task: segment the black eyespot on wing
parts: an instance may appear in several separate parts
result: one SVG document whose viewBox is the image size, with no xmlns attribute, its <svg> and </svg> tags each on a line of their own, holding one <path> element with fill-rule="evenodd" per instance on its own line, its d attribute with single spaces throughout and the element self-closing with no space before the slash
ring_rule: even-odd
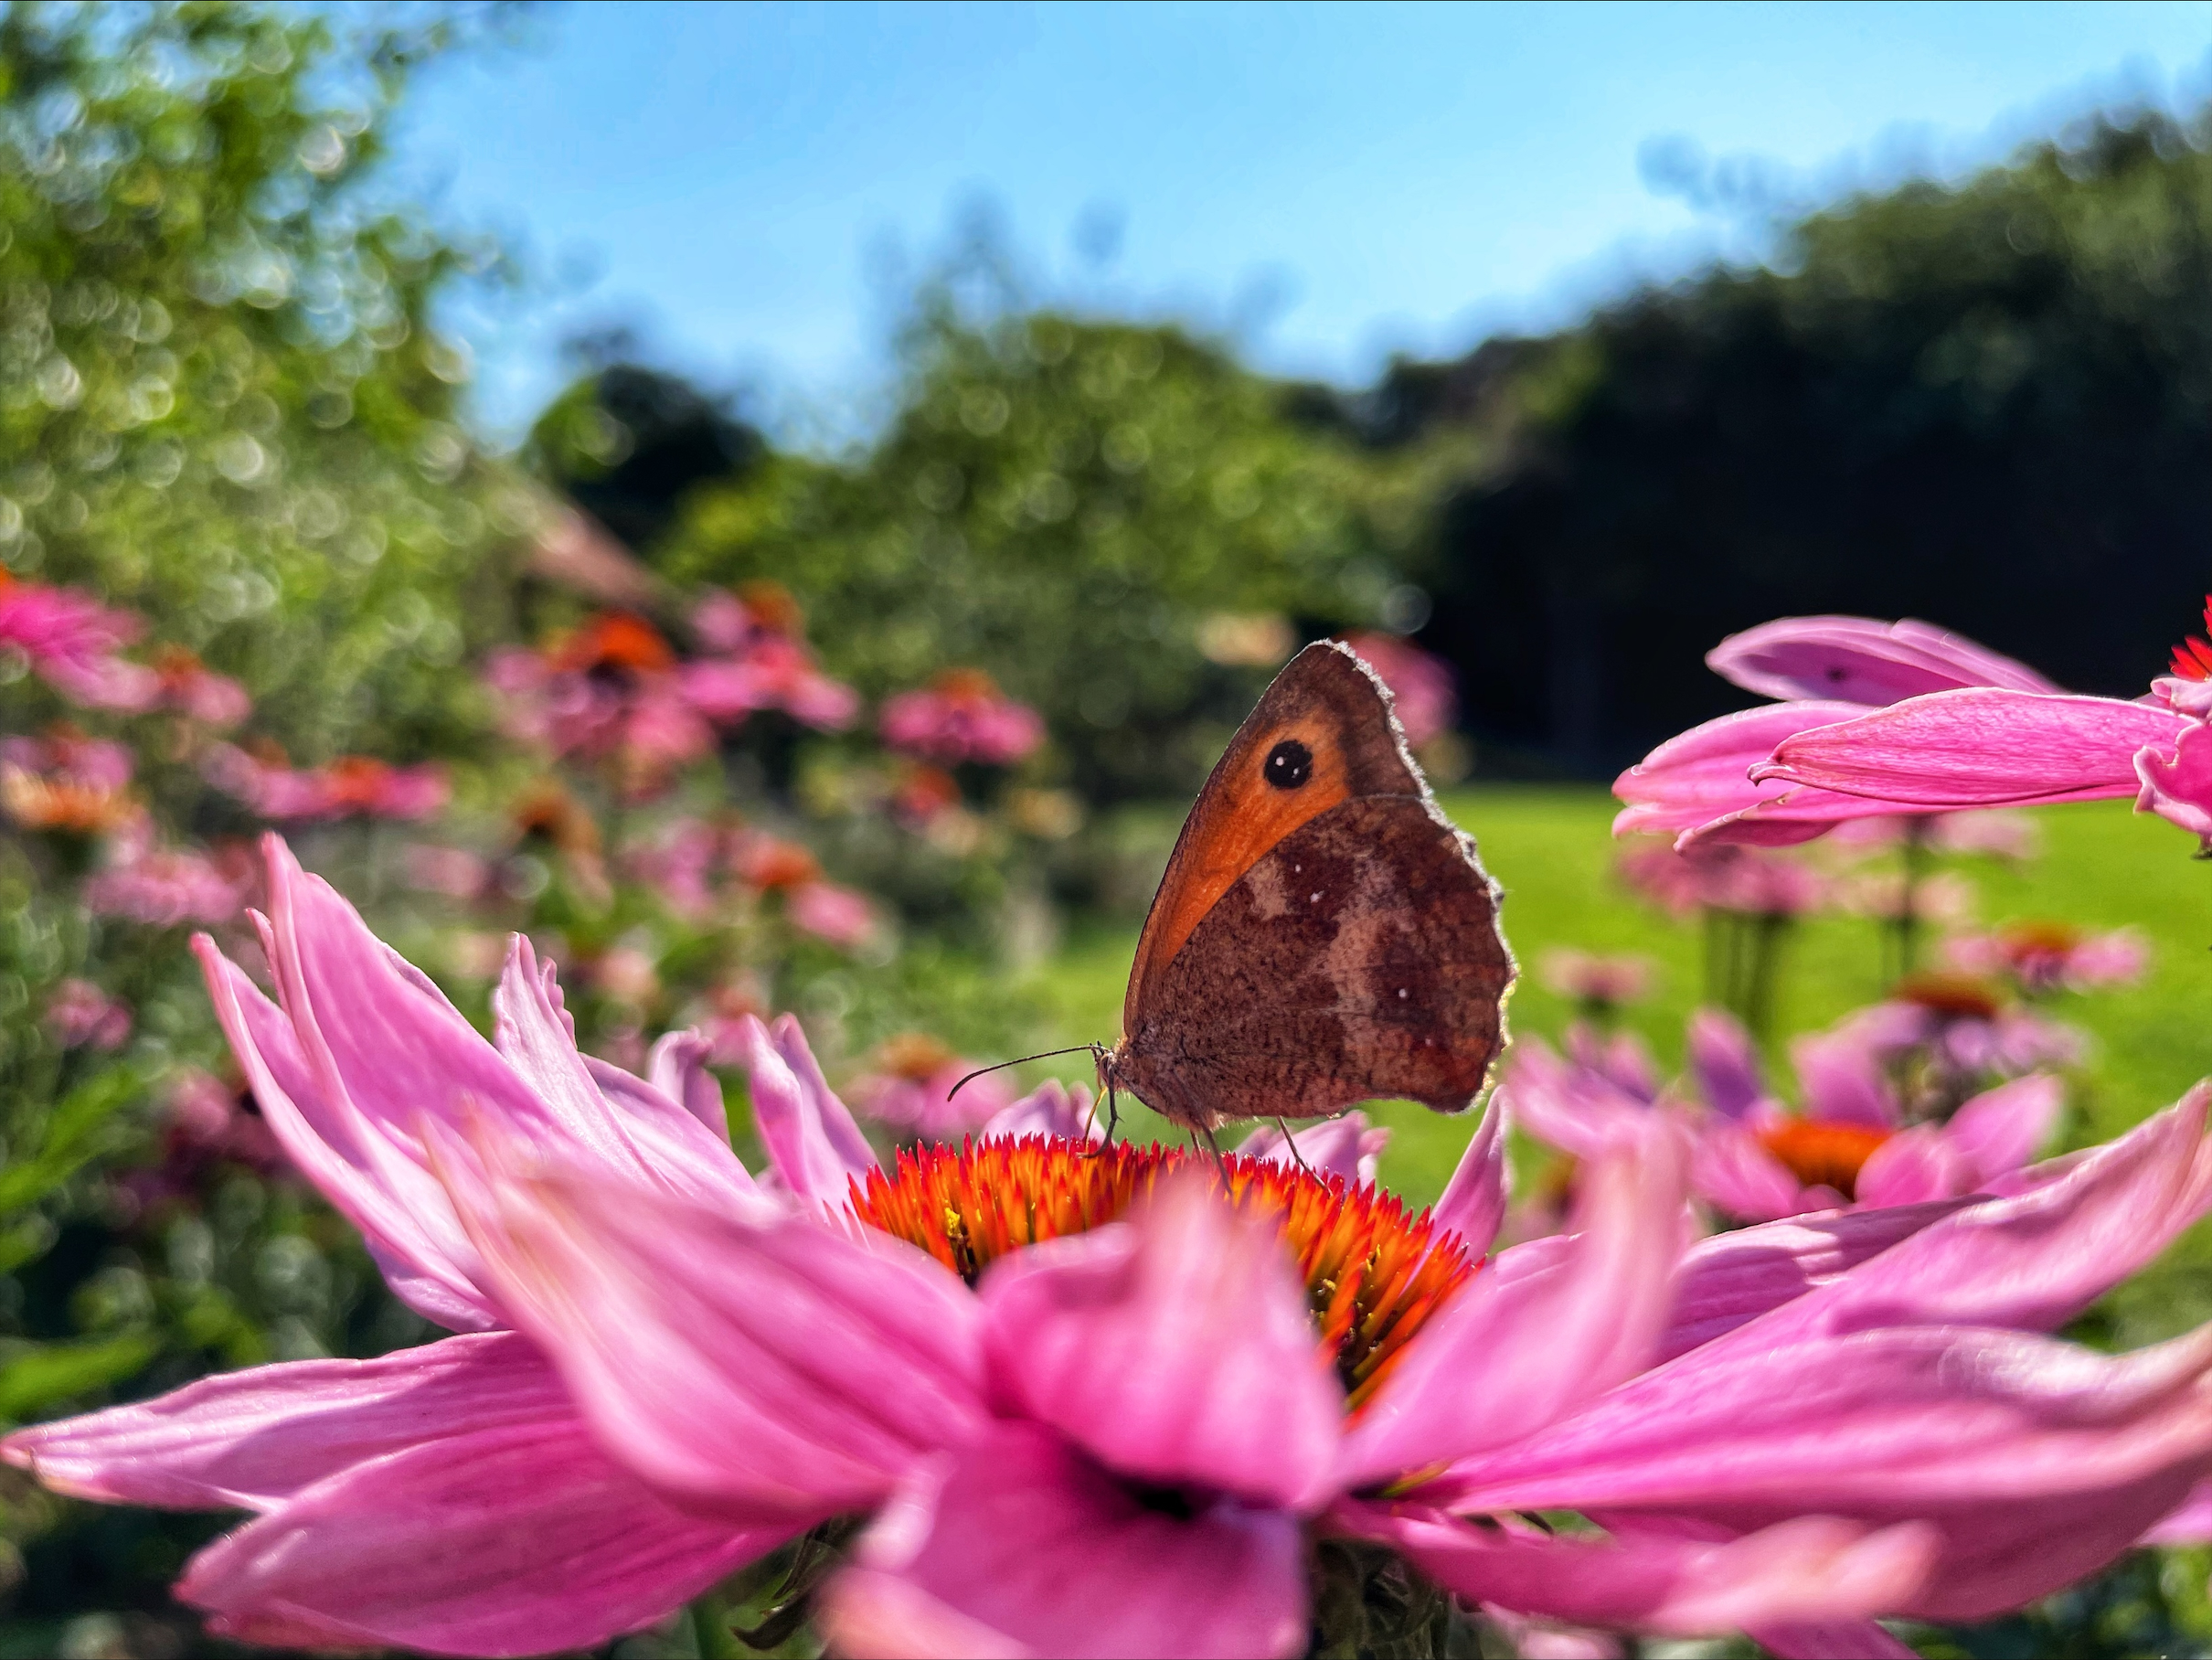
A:
<svg viewBox="0 0 2212 1660">
<path fill-rule="evenodd" d="M 1295 739 L 1286 739 L 1277 743 L 1269 753 L 1263 768 L 1263 774 L 1270 785 L 1287 791 L 1301 787 L 1311 776 L 1313 761 L 1312 752 L 1306 745 Z"/>
</svg>

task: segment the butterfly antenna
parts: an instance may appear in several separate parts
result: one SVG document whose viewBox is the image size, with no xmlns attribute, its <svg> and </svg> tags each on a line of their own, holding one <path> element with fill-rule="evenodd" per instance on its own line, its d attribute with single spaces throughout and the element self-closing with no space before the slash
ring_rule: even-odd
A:
<svg viewBox="0 0 2212 1660">
<path fill-rule="evenodd" d="M 947 1093 L 947 1101 L 956 1096 L 965 1084 L 981 1076 L 1033 1060 L 1081 1052 L 1095 1052 L 1096 1045 L 1079 1045 L 1055 1050 L 1039 1052 L 980 1068 L 961 1078 Z"/>
</svg>

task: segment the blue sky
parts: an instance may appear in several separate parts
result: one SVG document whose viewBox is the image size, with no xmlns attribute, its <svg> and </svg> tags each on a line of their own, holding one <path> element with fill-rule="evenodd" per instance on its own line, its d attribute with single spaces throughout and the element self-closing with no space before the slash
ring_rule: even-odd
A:
<svg viewBox="0 0 2212 1660">
<path fill-rule="evenodd" d="M 558 341 L 579 326 L 626 321 L 665 359 L 713 384 L 752 388 L 765 410 L 794 430 L 851 431 L 883 380 L 898 274 L 928 261 L 964 201 L 990 198 L 1041 292 L 1095 308 L 1180 314 L 1239 335 L 1251 358 L 1273 370 L 1358 383 L 1395 351 L 1455 352 L 1495 329 L 1555 325 L 1644 276 L 1668 277 L 1757 247 L 1744 222 L 1655 188 L 1638 158 L 1655 146 L 1759 166 L 1785 197 L 1815 201 L 1913 170 L 1958 173 L 2098 104 L 2136 99 L 2191 106 L 2212 92 L 2212 0 L 2157 4 L 1440 6 L 881 5 L 581 4 L 537 13 L 521 43 L 434 69 L 408 107 L 397 147 L 404 176 L 452 216 L 500 230 L 527 250 L 541 278 L 524 314 L 495 327 L 473 322 L 484 423 L 511 433 L 559 383 Z"/>
</svg>

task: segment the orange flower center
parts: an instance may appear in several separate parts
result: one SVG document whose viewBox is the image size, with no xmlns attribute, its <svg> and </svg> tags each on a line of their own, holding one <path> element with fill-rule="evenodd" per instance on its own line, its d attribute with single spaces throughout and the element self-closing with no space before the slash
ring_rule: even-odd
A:
<svg viewBox="0 0 2212 1660">
<path fill-rule="evenodd" d="M 937 676 L 932 684 L 933 689 L 949 700 L 961 703 L 989 703 L 998 699 L 999 690 L 993 677 L 986 672 L 977 668 L 963 667 L 946 670 Z"/>
<path fill-rule="evenodd" d="M 795 639 L 803 630 L 803 612 L 796 599 L 787 588 L 770 580 L 746 582 L 737 591 L 752 622 L 764 630 Z"/>
<path fill-rule="evenodd" d="M 564 671 L 621 669 L 644 673 L 666 671 L 675 661 L 673 650 L 654 625 L 635 613 L 617 612 L 601 614 L 558 644 L 550 655 L 554 668 Z"/>
<path fill-rule="evenodd" d="M 1421 1325 L 1476 1269 L 1454 1235 L 1437 1230 L 1427 1212 L 1410 1215 L 1398 1197 L 1377 1188 L 1231 1155 L 1226 1160 L 1230 1197 L 1277 1215 L 1303 1279 L 1321 1345 L 1332 1356 L 1352 1411 L 1361 1410 Z M 1093 1153 L 1067 1141 L 1028 1137 L 901 1151 L 893 1175 L 873 1172 L 853 1192 L 860 1219 L 921 1248 L 972 1283 L 990 1262 L 1019 1248 L 1096 1228 L 1120 1218 L 1166 1174 L 1183 1167 L 1213 1168 L 1181 1149 L 1122 1144 Z"/>
<path fill-rule="evenodd" d="M 915 1081 L 924 1081 L 952 1062 L 954 1054 L 936 1038 L 921 1033 L 905 1033 L 884 1041 L 878 1051 L 879 1070 Z"/>
<path fill-rule="evenodd" d="M 1792 1118 L 1759 1133 L 1760 1143 L 1806 1186 L 1827 1186 L 1849 1199 L 1856 1199 L 1856 1182 L 1866 1160 L 1888 1137 L 1888 1132 L 1868 1126 Z"/>
<path fill-rule="evenodd" d="M 361 810 L 375 805 L 394 774 L 391 766 L 371 757 L 346 756 L 332 761 L 324 771 L 334 803 Z"/>
<path fill-rule="evenodd" d="M 1941 973 L 1926 973 L 1909 975 L 1898 984 L 1894 995 L 1944 1016 L 1994 1019 L 2003 1006 L 1996 993 L 1985 983 L 1967 975 Z"/>
</svg>

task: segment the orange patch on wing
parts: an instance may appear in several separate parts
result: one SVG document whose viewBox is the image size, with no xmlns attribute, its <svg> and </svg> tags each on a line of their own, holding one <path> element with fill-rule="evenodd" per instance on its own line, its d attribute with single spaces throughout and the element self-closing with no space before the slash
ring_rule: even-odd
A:
<svg viewBox="0 0 2212 1660">
<path fill-rule="evenodd" d="M 1352 797 L 1345 760 L 1331 724 L 1318 713 L 1256 734 L 1233 774 L 1210 781 L 1194 812 L 1155 899 L 1133 964 L 1124 1017 L 1133 1019 L 1143 985 L 1172 959 L 1218 899 L 1276 845 L 1298 827 Z M 1270 753 L 1287 739 L 1304 744 L 1312 757 L 1310 775 L 1300 787 L 1283 790 L 1269 782 L 1263 771 Z"/>
</svg>

